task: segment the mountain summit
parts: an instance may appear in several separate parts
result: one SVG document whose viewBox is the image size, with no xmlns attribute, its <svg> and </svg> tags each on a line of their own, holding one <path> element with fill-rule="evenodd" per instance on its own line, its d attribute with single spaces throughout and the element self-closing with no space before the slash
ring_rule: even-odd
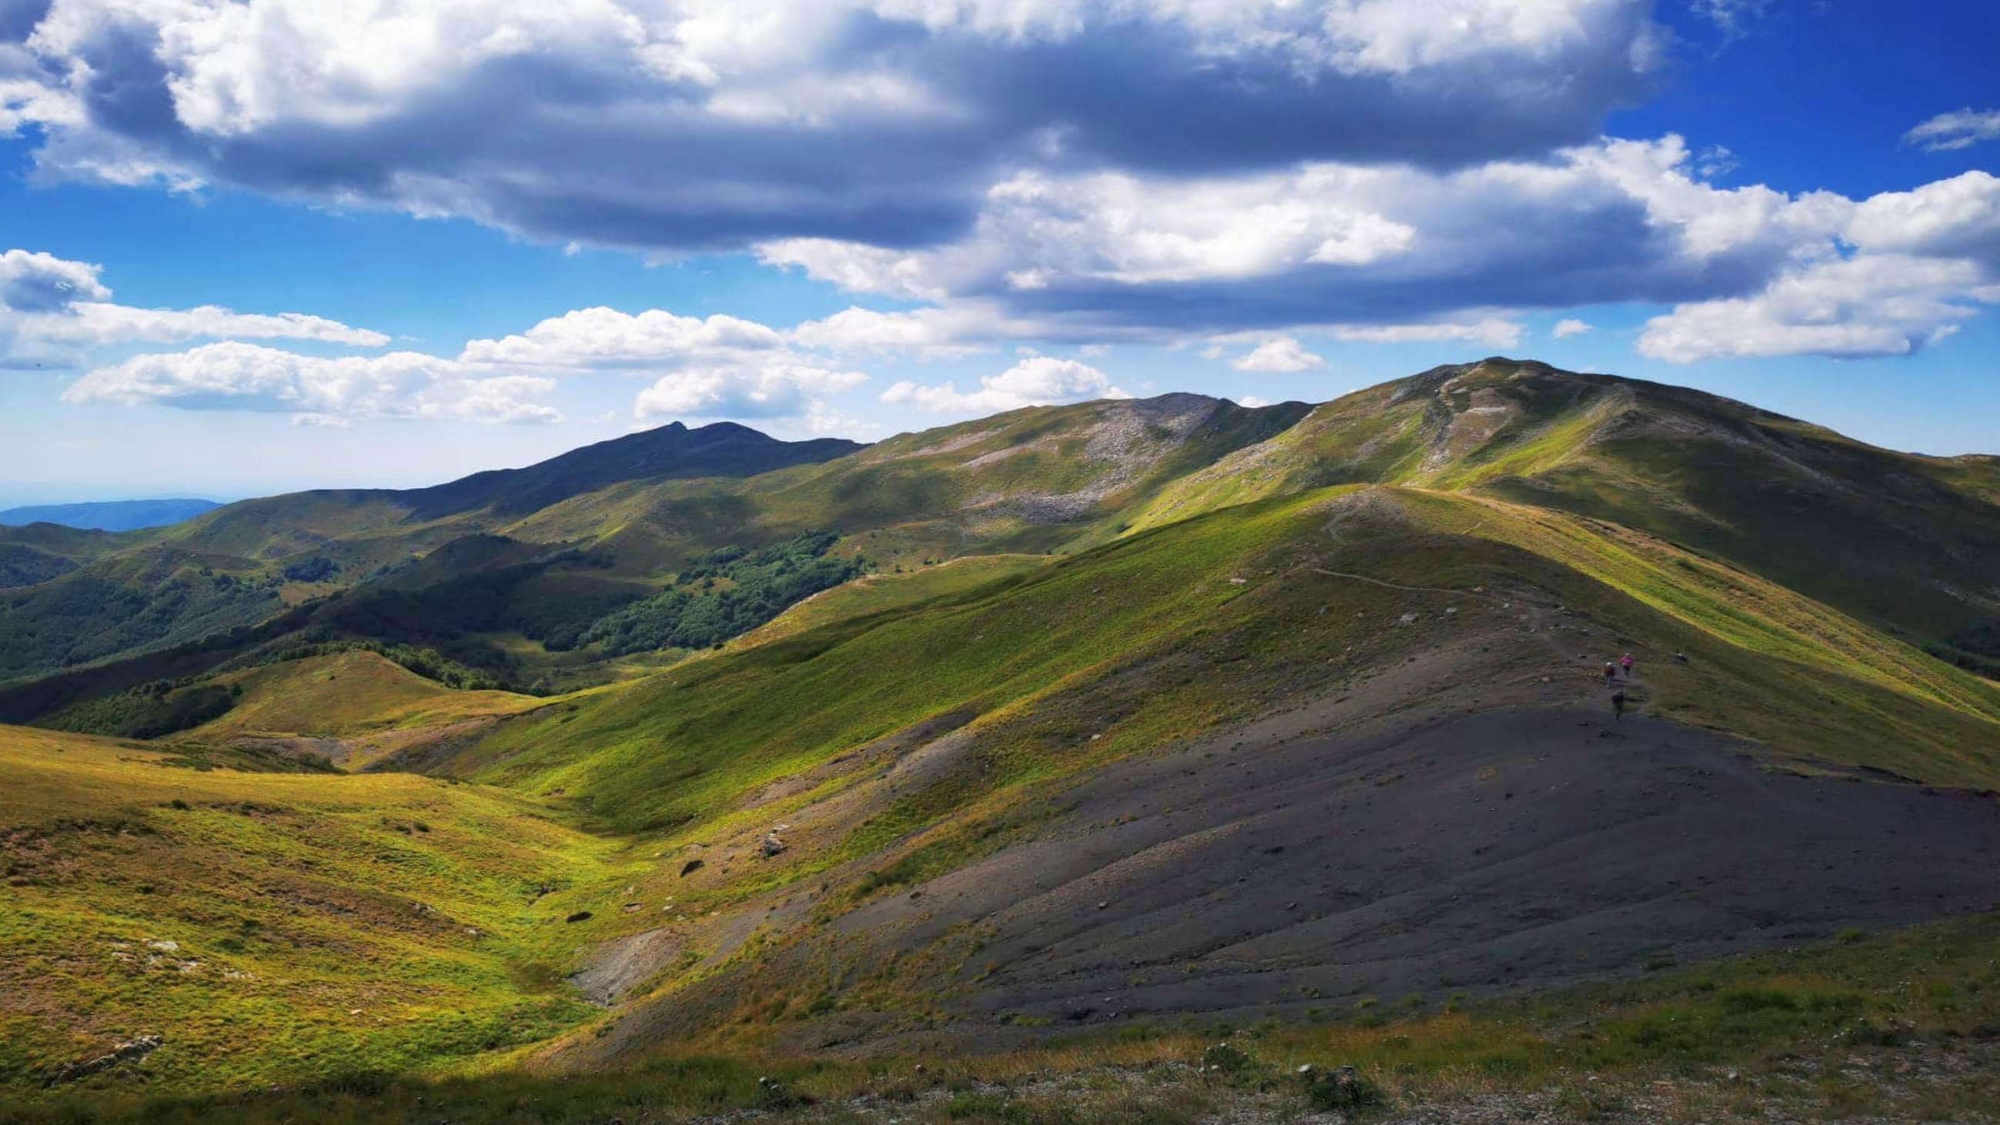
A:
<svg viewBox="0 0 2000 1125">
<path fill-rule="evenodd" d="M 787 443 L 733 422 L 719 422 L 692 429 L 678 421 L 661 427 L 593 444 L 522 469 L 483 471 L 450 483 L 401 494 L 419 517 L 427 519 L 484 508 L 506 515 L 524 515 L 575 496 L 625 481 L 701 477 L 746 477 L 796 465 L 824 462 L 867 448 L 863 444 L 834 437 Z"/>
</svg>

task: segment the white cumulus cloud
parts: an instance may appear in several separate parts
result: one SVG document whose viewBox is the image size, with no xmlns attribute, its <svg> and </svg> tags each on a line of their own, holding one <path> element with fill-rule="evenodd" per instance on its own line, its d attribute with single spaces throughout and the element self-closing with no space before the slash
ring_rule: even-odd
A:
<svg viewBox="0 0 2000 1125">
<path fill-rule="evenodd" d="M 1642 355 L 1678 363 L 1725 357 L 1761 357 L 1808 354 L 1842 358 L 1911 354 L 1952 334 L 1984 304 L 2000 303 L 2000 284 L 1993 284 L 1975 263 L 1883 254 L 1819 263 L 1785 275 L 1754 296 L 1685 304 L 1647 323 L 1637 343 Z"/>
<path fill-rule="evenodd" d="M 1103 371 L 1078 361 L 1043 356 L 1026 359 L 999 374 L 982 378 L 978 389 L 961 393 L 953 383 L 929 386 L 907 381 L 897 383 L 880 395 L 882 401 L 894 404 L 911 404 L 932 412 L 971 415 L 995 413 L 1039 405 L 1048 405 L 1100 398 L 1127 398 L 1132 396 L 1114 386 Z"/>
<path fill-rule="evenodd" d="M 869 379 L 864 373 L 786 362 L 751 366 L 689 369 L 665 376 L 636 396 L 635 415 L 642 420 L 690 417 L 762 418 L 824 415 L 823 396 L 855 388 Z"/>
<path fill-rule="evenodd" d="M 766 325 L 729 316 L 687 317 L 656 309 L 633 314 L 596 306 L 541 321 L 526 332 L 501 338 L 469 341 L 458 358 L 465 363 L 572 369 L 643 369 L 659 365 L 766 353 L 784 347 L 784 335 Z"/>
<path fill-rule="evenodd" d="M 380 347 L 390 341 L 383 333 L 352 327 L 330 319 L 298 313 L 248 314 L 216 306 L 181 309 L 144 309 L 113 303 L 111 290 L 101 282 L 101 266 L 58 258 L 47 253 L 13 249 L 0 254 L 0 367 L 72 366 L 97 349 L 140 343 L 170 343 L 201 339 L 294 339 L 363 347 Z"/>
<path fill-rule="evenodd" d="M 1551 334 L 1555 339 L 1563 339 L 1586 334 L 1594 330 L 1592 325 L 1583 320 L 1575 318 L 1565 318 L 1558 321 L 1553 327 Z"/>
<path fill-rule="evenodd" d="M 1294 373 L 1325 366 L 1324 358 L 1307 350 L 1295 337 L 1279 336 L 1263 342 L 1230 365 L 1238 371 L 1272 373 Z"/>
<path fill-rule="evenodd" d="M 310 424 L 350 418 L 440 418 L 495 422 L 547 422 L 559 420 L 558 411 L 538 400 L 554 389 L 553 380 L 529 375 L 474 376 L 450 360 L 405 351 L 370 357 L 315 358 L 260 345 L 224 341 L 176 353 L 140 355 L 87 373 L 64 392 L 65 401 L 153 404 L 189 409 L 232 409 L 291 413 Z"/>
</svg>

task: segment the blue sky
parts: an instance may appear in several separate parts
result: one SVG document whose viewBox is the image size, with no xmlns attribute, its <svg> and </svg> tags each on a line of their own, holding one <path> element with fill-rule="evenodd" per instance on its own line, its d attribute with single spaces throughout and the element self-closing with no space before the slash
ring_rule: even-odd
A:
<svg viewBox="0 0 2000 1125">
<path fill-rule="evenodd" d="M 1937 453 L 1999 452 L 2000 92 L 1987 56 L 2000 31 L 1992 5 L 1730 0 L 1307 0 L 601 0 L 321 5 L 299 0 L 0 0 L 0 504 L 171 494 L 228 498 L 308 487 L 421 484 L 541 457 L 645 425 L 732 418 L 784 436 L 882 436 L 1035 402 L 1188 389 L 1253 401 L 1322 400 L 1390 377 L 1497 353 L 1696 386 L 1811 419 L 1883 445 Z"/>
</svg>

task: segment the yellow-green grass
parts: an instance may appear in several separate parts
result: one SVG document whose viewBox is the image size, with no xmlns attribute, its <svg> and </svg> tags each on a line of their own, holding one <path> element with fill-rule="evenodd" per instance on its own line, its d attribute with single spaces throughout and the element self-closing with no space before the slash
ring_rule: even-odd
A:
<svg viewBox="0 0 2000 1125">
<path fill-rule="evenodd" d="M 204 1091 L 303 1081 L 349 1071 L 410 1071 L 550 1036 L 591 1012 L 559 981 L 582 941 L 542 892 L 615 873 L 619 845 L 575 831 L 538 802 L 512 793 L 406 775 L 271 775 L 170 768 L 152 746 L 0 726 L 0 856 L 7 909 L 0 913 L 0 1089 L 30 1096 L 59 1063 L 93 1057 L 140 1034 L 161 1034 L 166 1043 L 146 1064 L 149 1090 Z"/>
<path fill-rule="evenodd" d="M 2000 765 L 2000 686 L 1938 660 L 1912 646 L 1785 587 L 1630 529 L 1550 511 L 1460 495 L 1399 491 L 1399 498 L 1435 526 L 1518 546 L 1587 576 L 1673 621 L 1676 648 L 1648 652 L 1647 673 L 1658 685 L 1655 712 L 1758 739 L 1797 756 L 1883 768 L 1935 783 L 1991 788 Z M 1671 657 L 1682 650 L 1692 656 L 1685 667 Z"/>
<path fill-rule="evenodd" d="M 1320 406 L 1291 429 L 1175 481 L 1126 519 L 1141 530 L 1218 508 L 1353 481 L 1476 493 L 1617 522 L 1692 546 L 1969 665 L 1991 657 L 1966 638 L 2000 612 L 1986 561 L 2000 551 L 2000 497 L 1991 458 L 1930 458 L 1876 449 L 1815 426 L 1684 389 L 1630 380 L 1564 373 L 1537 364 L 1499 361 L 1437 371 L 1368 389 Z"/>
<path fill-rule="evenodd" d="M 1047 556 L 1009 554 L 968 556 L 902 573 L 872 574 L 806 599 L 768 623 L 732 641 L 730 648 L 750 647 L 798 635 L 820 627 L 871 615 L 903 611 L 936 598 L 962 595 L 987 584 L 1024 575 L 1051 562 Z"/>
<path fill-rule="evenodd" d="M 242 691 L 231 711 L 189 733 L 192 739 L 221 739 L 244 734 L 293 734 L 329 737 L 442 725 L 474 718 L 514 714 L 544 705 L 543 699 L 501 691 L 457 691 L 420 676 L 378 654 L 363 650 L 277 663 L 217 677 L 214 684 Z"/>
<path fill-rule="evenodd" d="M 1335 691 L 1451 637 L 1441 609 L 1458 604 L 1466 629 L 1523 590 L 1593 626 L 1607 655 L 1636 650 L 1653 712 L 1765 741 L 1775 757 L 1881 768 L 1930 783 L 2000 788 L 2000 708 L 1994 688 L 1825 607 L 1656 540 L 1578 519 L 1463 496 L 1406 489 L 1339 489 L 1227 509 L 897 611 L 844 619 L 691 663 L 510 722 L 449 767 L 483 781 L 580 802 L 600 827 L 642 840 L 658 861 L 633 882 L 634 898 L 655 904 L 675 894 L 684 913 L 726 908 L 788 887 L 820 884 L 836 866 L 867 860 L 825 903 L 853 902 L 878 888 L 927 879 L 1019 838 L 1074 778 L 1122 756 L 1147 752 Z M 785 860 L 683 883 L 677 872 L 689 846 L 744 838 L 862 782 L 875 768 L 845 755 L 872 740 L 952 712 L 972 717 L 964 760 L 946 776 L 871 803 Z M 566 893 L 564 905 L 606 913 L 618 904 L 600 884 Z M 1529 644 L 1478 660 L 1534 659 L 1537 679 L 1550 655 Z M 658 924 L 643 916 L 609 918 L 603 937 Z M 778 799 L 752 799 L 782 781 L 804 777 Z M 1406 629 L 1394 623 L 1409 610 L 1438 625 Z M 1481 675 L 1530 672 L 1481 665 Z"/>
<path fill-rule="evenodd" d="M 95 1094 L 19 1110 L 25 1122 L 140 1119 L 161 1123 L 448 1120 L 462 1124 L 676 1120 L 763 1109 L 775 1120 L 1032 1121 L 1188 1122 L 1239 1117 L 1290 1119 L 1313 1108 L 1297 1068 L 1354 1065 L 1390 1109 L 1450 1119 L 1453 1109 L 1545 1106 L 1564 1120 L 1618 1119 L 1642 1106 L 1662 1121 L 1862 1118 L 1980 1120 L 2000 1094 L 2000 1078 L 1979 1065 L 2000 1015 L 2000 917 L 1986 915 L 1880 935 L 1848 933 L 1829 943 L 1690 968 L 1663 967 L 1640 979 L 1536 997 L 1467 1003 L 1457 996 L 1384 997 L 1323 1009 L 1309 1025 L 1148 1023 L 1057 1039 L 1035 1048 L 1000 1052 L 936 1049 L 918 1056 L 859 1059 L 704 1053 L 699 1045 L 674 1044 L 622 1071 L 546 1076 L 508 1070 L 440 1080 L 373 1078 L 321 1082 L 302 1089 L 174 1099 Z M 784 1103 L 808 1099 L 817 1106 L 787 1109 Z"/>
</svg>

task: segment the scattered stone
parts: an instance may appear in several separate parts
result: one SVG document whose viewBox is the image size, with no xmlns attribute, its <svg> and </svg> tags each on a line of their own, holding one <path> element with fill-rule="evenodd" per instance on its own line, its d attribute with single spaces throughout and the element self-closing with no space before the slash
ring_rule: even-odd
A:
<svg viewBox="0 0 2000 1125">
<path fill-rule="evenodd" d="M 1419 618 L 1417 614 L 1413 613 L 1404 613 L 1398 620 L 1399 625 L 1404 626 L 1410 626 L 1415 624 Z"/>
<path fill-rule="evenodd" d="M 176 941 L 168 940 L 150 939 L 145 942 L 147 948 L 161 952 L 177 952 L 180 947 Z"/>
<path fill-rule="evenodd" d="M 1242 586 L 1247 584 L 1247 579 L 1237 577 L 1233 577 L 1229 579 L 1230 584 L 1236 586 Z"/>
<path fill-rule="evenodd" d="M 577 923 L 589 920 L 593 917 L 593 913 L 589 911 L 580 911 L 571 914 L 565 919 L 566 923 Z"/>
<path fill-rule="evenodd" d="M 771 858 L 783 853 L 787 850 L 787 845 L 779 836 L 775 830 L 764 838 L 759 847 L 760 854 L 765 858 Z"/>
<path fill-rule="evenodd" d="M 706 863 L 701 859 L 697 858 L 686 861 L 681 869 L 680 873 L 680 877 L 684 878 L 696 871 L 704 867 Z"/>
<path fill-rule="evenodd" d="M 1459 610 L 1457 606 L 1449 606 L 1443 611 L 1446 616 L 1454 616 L 1458 614 Z"/>
<path fill-rule="evenodd" d="M 84 1062 L 67 1064 L 59 1069 L 43 1083 L 46 1088 L 74 1081 L 101 1072 L 126 1061 L 138 1061 L 160 1048 L 164 1041 L 161 1035 L 143 1035 L 131 1041 L 120 1044 L 109 1053 Z"/>
</svg>

